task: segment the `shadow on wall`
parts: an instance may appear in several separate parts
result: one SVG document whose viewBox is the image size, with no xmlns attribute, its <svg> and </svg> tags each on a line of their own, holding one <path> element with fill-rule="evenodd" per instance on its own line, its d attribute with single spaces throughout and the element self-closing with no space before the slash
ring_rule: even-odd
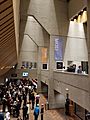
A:
<svg viewBox="0 0 90 120">
<path fill-rule="evenodd" d="M 62 0 L 63 1 L 55 0 L 54 1 L 54 3 L 55 13 L 57 25 L 59 34 L 63 36 L 67 36 L 68 32 L 69 25 L 68 14 L 68 6 L 67 2 Z"/>
<path fill-rule="evenodd" d="M 29 9 L 30 0 L 24 1 L 26 0 L 20 0 L 20 37 L 19 50 L 20 50 L 22 43 L 22 41 L 24 36 L 24 32 L 27 20 L 28 14 L 27 16 L 28 7 Z"/>
</svg>

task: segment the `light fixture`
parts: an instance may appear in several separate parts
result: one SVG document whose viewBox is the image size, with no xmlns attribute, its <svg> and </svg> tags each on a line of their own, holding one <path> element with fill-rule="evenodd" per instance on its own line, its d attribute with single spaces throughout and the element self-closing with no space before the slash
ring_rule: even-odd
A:
<svg viewBox="0 0 90 120">
<path fill-rule="evenodd" d="M 69 98 L 69 90 L 70 89 L 66 88 L 66 98 Z"/>
<path fill-rule="evenodd" d="M 67 87 L 66 89 L 67 93 L 69 90 Z"/>
<path fill-rule="evenodd" d="M 12 66 L 12 68 L 15 68 L 15 66 Z"/>
<path fill-rule="evenodd" d="M 83 12 L 83 9 L 80 11 Z"/>
<path fill-rule="evenodd" d="M 2 67 L 0 68 L 3 69 L 4 69 L 5 66 L 4 66 Z"/>
<path fill-rule="evenodd" d="M 79 16 L 75 16 L 74 18 L 74 22 L 77 22 L 77 17 Z"/>
<path fill-rule="evenodd" d="M 78 23 L 83 23 L 87 21 L 87 8 L 85 6 L 85 8 L 81 10 L 79 14 L 75 14 L 77 15 L 70 20 Z"/>
</svg>

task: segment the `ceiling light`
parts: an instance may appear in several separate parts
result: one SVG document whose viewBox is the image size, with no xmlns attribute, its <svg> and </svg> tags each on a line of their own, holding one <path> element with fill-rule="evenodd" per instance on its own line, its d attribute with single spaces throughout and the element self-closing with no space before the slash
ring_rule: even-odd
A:
<svg viewBox="0 0 90 120">
<path fill-rule="evenodd" d="M 4 69 L 5 66 L 4 66 L 2 67 L 0 68 L 3 69 Z"/>
</svg>

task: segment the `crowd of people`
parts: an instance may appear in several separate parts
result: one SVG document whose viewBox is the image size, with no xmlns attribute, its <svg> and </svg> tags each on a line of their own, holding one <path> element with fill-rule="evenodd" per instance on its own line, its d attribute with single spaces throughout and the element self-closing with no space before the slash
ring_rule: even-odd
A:
<svg viewBox="0 0 90 120">
<path fill-rule="evenodd" d="M 0 120 L 10 120 L 10 116 L 18 118 L 16 119 L 19 120 L 25 120 L 29 119 L 29 114 L 30 106 L 29 106 L 31 103 L 31 109 L 35 111 L 34 112 L 35 120 L 39 119 L 38 118 L 39 112 L 40 114 L 39 101 L 40 96 L 41 95 L 37 94 L 37 79 L 19 80 L 15 81 L 13 80 L 9 80 L 7 78 L 4 84 L 5 85 L 0 86 L 0 107 L 1 105 L 0 110 Z M 22 113 L 23 113 L 21 117 L 20 111 L 22 108 Z"/>
<path fill-rule="evenodd" d="M 82 73 L 82 66 L 80 64 L 77 69 L 76 64 L 73 64 L 71 65 L 68 67 L 67 66 L 67 71 L 70 72 L 78 73 Z"/>
</svg>

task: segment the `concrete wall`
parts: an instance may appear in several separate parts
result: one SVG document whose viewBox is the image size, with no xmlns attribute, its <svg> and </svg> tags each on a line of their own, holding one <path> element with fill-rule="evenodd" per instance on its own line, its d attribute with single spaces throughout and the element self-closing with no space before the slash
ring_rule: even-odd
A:
<svg viewBox="0 0 90 120">
<path fill-rule="evenodd" d="M 88 60 L 89 58 L 88 63 L 89 67 L 90 65 L 90 0 L 87 0 L 87 12 L 88 10 L 87 15 L 87 20 L 88 18 L 87 25 L 87 37 L 88 49 Z M 89 68 L 89 86 L 90 84 L 90 66 Z M 89 96 L 90 94 L 90 85 L 89 87 Z"/>
<path fill-rule="evenodd" d="M 53 34 L 57 35 L 61 34 L 62 35 L 66 35 L 67 33 L 67 25 L 68 27 L 67 21 L 68 23 L 67 16 L 67 2 L 58 0 L 37 0 L 39 1 L 35 0 L 30 0 L 30 1 L 28 0 L 29 5 L 27 5 L 27 3 L 22 0 L 22 4 L 21 2 L 22 8 L 22 13 L 24 14 L 33 15 L 45 29 L 49 34 Z"/>
<path fill-rule="evenodd" d="M 21 26 L 20 28 L 22 39 L 20 39 L 20 55 L 18 61 L 18 68 L 20 68 L 22 63 L 22 61 L 38 62 L 37 63 L 37 67 L 36 71 L 33 70 L 30 71 L 31 74 L 32 72 L 33 71 L 34 74 L 30 76 L 34 77 L 34 75 L 37 76 L 38 80 L 38 88 L 40 88 L 40 82 L 41 78 L 40 80 L 41 64 L 41 51 L 42 47 L 46 47 L 48 50 L 48 56 L 47 56 L 48 58 L 46 59 L 49 59 L 49 35 L 45 30 L 32 16 L 28 16 L 27 19 L 26 19 L 24 15 L 21 18 Z"/>
<path fill-rule="evenodd" d="M 66 1 L 54 0 L 44 0 L 46 1 L 38 0 L 40 1 L 34 0 L 30 0 L 27 8 L 25 6 L 26 3 L 22 2 L 22 8 L 25 7 L 22 10 L 22 14 L 33 15 L 46 30 L 49 34 L 54 36 L 56 35 L 60 35 L 60 37 L 64 37 L 61 39 L 64 41 L 63 50 L 63 55 L 65 64 L 67 67 L 67 61 L 75 61 L 77 64 L 78 67 L 78 63 L 76 62 L 87 61 L 88 59 L 87 47 L 86 42 L 84 29 L 80 24 L 74 23 L 76 25 L 71 25 L 71 23 L 69 23 L 67 10 L 69 7 L 69 10 L 70 14 L 74 14 L 75 16 L 75 12 L 81 10 L 82 6 L 86 5 L 85 1 L 80 1 L 82 0 L 77 1 L 77 2 L 73 0 L 70 0 L 69 3 L 65 2 Z M 39 39 L 39 40 L 41 44 L 41 39 Z M 65 36 L 68 36 L 66 39 Z M 78 45 L 77 47 L 77 43 L 78 41 Z M 32 34 L 33 35 L 35 32 Z M 84 54 L 81 53 L 83 52 Z M 65 45 L 66 43 L 66 47 Z M 65 55 L 64 53 L 65 51 Z M 78 59 L 79 57 L 79 61 Z M 78 7 L 75 7 L 76 6 Z M 42 39 L 42 36 L 41 37 Z"/>
<path fill-rule="evenodd" d="M 45 46 L 49 46 L 48 45 L 49 40 L 48 42 L 49 37 L 47 33 L 44 29 L 32 16 L 28 16 L 26 20 L 24 17 L 24 15 L 21 20 L 21 34 L 24 28 L 24 35 L 27 34 L 28 34 L 37 45 L 38 46 L 40 47 L 41 45 L 41 47 Z M 24 27 L 25 25 L 25 29 Z"/>
<path fill-rule="evenodd" d="M 65 98 L 62 94 L 55 91 L 54 90 L 55 104 L 56 102 L 55 107 L 58 108 L 64 108 L 65 106 Z"/>
<path fill-rule="evenodd" d="M 41 70 L 41 81 L 46 84 L 49 85 L 49 78 L 48 80 L 49 76 L 49 70 Z"/>
<path fill-rule="evenodd" d="M 77 15 L 75 14 L 78 14 L 83 8 L 87 6 L 87 0 L 70 0 L 68 4 L 68 11 L 69 19 L 70 19 L 75 16 Z"/>
<path fill-rule="evenodd" d="M 90 111 L 90 103 L 89 88 L 89 83 L 88 76 L 86 75 L 81 75 L 69 73 L 61 72 L 54 71 L 54 89 L 59 92 L 63 94 L 65 97 L 66 93 L 66 88 L 70 89 L 69 90 L 70 99 L 72 100 L 83 107 Z"/>
<path fill-rule="evenodd" d="M 24 35 L 24 39 L 23 40 L 21 49 L 18 61 L 18 68 L 21 68 L 22 64 L 22 61 L 35 62 L 37 62 L 37 45 L 26 35 Z"/>
<path fill-rule="evenodd" d="M 37 69 L 31 69 L 33 70 L 25 69 L 18 69 L 14 72 L 17 74 L 17 78 L 20 79 L 20 78 L 24 78 L 26 77 L 22 77 L 22 73 L 24 72 L 28 72 L 28 77 L 25 78 L 33 78 L 33 79 L 37 78 Z"/>
<path fill-rule="evenodd" d="M 86 42 L 84 36 L 82 35 L 78 37 L 75 37 L 74 35 L 79 35 L 81 34 L 76 34 L 79 32 L 75 32 L 77 33 L 74 33 L 73 37 L 71 36 L 71 40 L 70 37 L 69 38 L 67 41 L 69 40 L 70 43 L 70 40 L 72 41 L 71 42 L 75 42 L 75 43 L 69 44 L 67 45 L 72 45 L 67 47 L 66 41 L 67 37 L 55 36 L 50 36 L 50 39 L 51 43 L 50 41 L 51 47 L 50 56 L 49 67 L 49 71 L 44 71 L 46 70 L 41 71 L 41 81 L 48 85 L 49 90 L 50 90 L 52 91 L 49 91 L 51 96 L 53 96 L 54 89 L 60 93 L 61 93 L 65 96 L 66 95 L 66 91 L 65 90 L 67 87 L 70 88 L 71 98 L 69 99 L 71 99 L 76 102 L 76 103 L 81 105 L 83 107 L 89 109 L 88 105 L 89 103 L 89 85 L 88 76 L 85 76 L 73 74 L 67 73 L 68 74 L 61 72 L 63 73 L 59 72 L 54 72 L 52 71 L 56 69 L 55 68 L 56 63 L 54 57 L 54 49 L 55 45 L 54 47 L 55 39 L 57 38 L 61 38 L 63 41 L 63 55 L 64 53 L 63 57 L 66 57 L 68 62 L 68 60 L 72 61 L 73 60 L 78 66 L 82 60 L 86 60 L 88 59 L 87 54 Z M 79 47 L 83 49 L 81 51 L 79 51 L 77 47 L 77 43 L 76 41 L 80 42 L 80 46 Z M 51 106 L 55 107 L 57 106 L 53 103 L 51 103 Z M 84 99 L 86 96 L 87 98 L 87 105 Z M 74 50 L 73 51 L 73 46 L 76 44 L 76 46 Z M 80 52 L 83 50 L 83 54 L 86 50 L 86 52 L 83 56 L 82 52 Z M 54 102 L 56 102 L 56 98 L 54 95 Z M 68 52 L 66 56 L 66 51 Z M 83 32 L 80 33 L 83 34 Z M 69 48 L 72 47 L 72 49 Z M 70 49 L 70 51 L 67 50 Z M 80 94 L 81 92 L 82 94 L 82 95 Z M 50 77 L 51 74 L 51 79 Z M 82 43 L 82 47 L 81 45 Z M 73 53 L 74 51 L 74 55 Z M 51 70 L 52 72 L 50 72 Z M 52 90 L 51 89 L 52 86 Z"/>
<path fill-rule="evenodd" d="M 52 83 L 54 86 L 53 85 L 53 90 L 55 90 L 60 93 L 61 93 L 62 97 L 60 95 L 59 97 L 54 95 L 54 99 L 55 101 L 53 102 L 57 103 L 57 104 L 54 104 L 54 107 L 58 108 L 58 104 L 57 106 L 59 100 L 60 104 L 61 103 L 59 107 L 61 107 L 61 105 L 63 106 L 65 101 L 66 93 L 67 93 L 66 88 L 70 89 L 69 90 L 69 95 L 71 100 L 72 100 L 81 106 L 88 110 L 90 110 L 90 106 L 89 103 L 90 105 L 89 99 L 90 101 L 89 90 L 89 82 L 88 75 L 81 75 L 73 73 L 63 72 L 57 71 L 53 71 L 53 76 Z M 41 73 L 41 81 L 49 86 L 47 87 L 50 87 L 49 75 L 49 71 L 42 70 Z M 63 99 L 60 99 L 62 98 L 63 96 Z M 54 79 L 54 83 L 53 81 Z M 62 101 L 63 100 L 63 103 Z"/>
<path fill-rule="evenodd" d="M 22 61 L 37 62 L 38 60 L 38 47 L 47 47 L 48 49 L 49 43 L 49 35 L 47 33 L 42 27 L 32 16 L 28 16 L 26 21 L 23 16 L 23 19 L 22 17 L 21 24 L 21 34 L 24 27 L 25 26 L 24 32 L 24 36 L 22 40 L 21 38 L 20 45 L 21 46 L 20 49 L 21 47 L 20 51 L 20 55 L 18 60 L 19 66 L 18 64 L 19 69 L 22 63 Z"/>
<path fill-rule="evenodd" d="M 37 78 L 37 69 L 31 69 L 33 70 L 25 69 L 10 69 L 9 71 L 2 76 L 0 76 L 0 83 L 4 82 L 5 78 L 14 79 L 20 79 L 29 78 L 33 78 L 33 79 Z M 28 72 L 28 77 L 23 77 L 22 74 L 23 76 L 23 72 Z M 11 77 L 11 74 L 17 74 L 17 77 Z"/>
</svg>

